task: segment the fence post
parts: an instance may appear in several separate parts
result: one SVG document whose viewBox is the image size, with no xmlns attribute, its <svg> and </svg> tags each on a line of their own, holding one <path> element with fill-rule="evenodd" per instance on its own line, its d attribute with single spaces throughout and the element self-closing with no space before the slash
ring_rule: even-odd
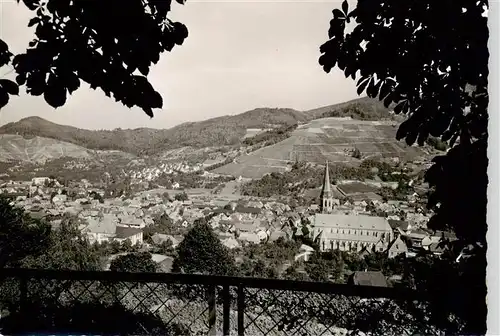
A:
<svg viewBox="0 0 500 336">
<path fill-rule="evenodd" d="M 245 331 L 244 330 L 244 324 L 245 302 L 245 297 L 244 288 L 242 284 L 238 284 L 237 304 L 237 308 L 238 330 L 238 336 L 244 336 Z"/>
<path fill-rule="evenodd" d="M 230 310 L 231 300 L 229 286 L 224 284 L 223 289 L 223 294 L 222 292 L 223 298 L 223 335 L 225 336 L 229 336 L 230 334 Z"/>
<path fill-rule="evenodd" d="M 216 286 L 210 284 L 207 288 L 208 311 L 208 319 L 209 333 L 207 333 L 211 336 L 215 336 L 216 334 Z"/>
</svg>

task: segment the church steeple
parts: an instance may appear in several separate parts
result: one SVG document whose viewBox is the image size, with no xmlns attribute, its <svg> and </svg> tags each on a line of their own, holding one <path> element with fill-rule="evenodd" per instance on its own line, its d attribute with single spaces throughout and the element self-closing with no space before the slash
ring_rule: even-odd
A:
<svg viewBox="0 0 500 336">
<path fill-rule="evenodd" d="M 326 161 L 325 169 L 324 178 L 323 184 L 320 196 L 321 207 L 321 211 L 324 213 L 328 213 L 332 211 L 333 205 L 333 196 L 330 179 L 329 174 L 329 168 L 328 161 Z"/>
</svg>

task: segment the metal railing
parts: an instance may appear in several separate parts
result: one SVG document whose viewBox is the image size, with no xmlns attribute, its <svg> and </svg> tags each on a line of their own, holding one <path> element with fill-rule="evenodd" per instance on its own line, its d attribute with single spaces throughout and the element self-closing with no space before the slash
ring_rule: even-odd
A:
<svg viewBox="0 0 500 336">
<path fill-rule="evenodd" d="M 0 275 L 0 301 L 2 312 L 0 320 L 0 333 L 10 335 L 31 332 L 61 332 L 124 335 L 333 335 L 361 334 L 384 335 L 436 335 L 440 334 L 430 325 L 425 312 L 425 298 L 414 292 L 389 288 L 295 281 L 182 274 L 149 273 L 88 272 L 18 269 L 2 269 Z"/>
</svg>

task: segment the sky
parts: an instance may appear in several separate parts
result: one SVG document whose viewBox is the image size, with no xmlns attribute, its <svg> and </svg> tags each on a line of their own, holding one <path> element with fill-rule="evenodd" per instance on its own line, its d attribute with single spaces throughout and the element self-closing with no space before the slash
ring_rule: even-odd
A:
<svg viewBox="0 0 500 336">
<path fill-rule="evenodd" d="M 162 55 L 159 63 L 153 66 L 148 77 L 155 88 L 163 97 L 164 109 L 155 111 L 155 117 L 151 119 L 138 108 L 129 109 L 107 97 L 100 91 L 94 91 L 84 84 L 67 101 L 65 107 L 54 109 L 47 104 L 42 97 L 34 97 L 22 92 L 19 97 L 13 97 L 10 102 L 0 113 L 0 125 L 30 116 L 38 116 L 54 122 L 89 129 L 135 128 L 139 127 L 168 128 L 187 121 L 196 121 L 224 115 L 237 114 L 259 107 L 277 107 L 307 110 L 356 98 L 355 82 L 345 78 L 338 69 L 326 74 L 318 63 L 320 45 L 328 39 L 327 33 L 333 9 L 341 6 L 340 1 L 282 0 L 236 0 L 230 1 L 188 0 L 184 6 L 174 2 L 170 18 L 185 24 L 190 34 L 183 44 Z M 24 52 L 33 36 L 33 29 L 26 27 L 32 13 L 14 0 L 2 0 L 0 35 L 14 54 Z M 10 71 L 5 67 L 0 70 L 0 77 Z"/>
</svg>

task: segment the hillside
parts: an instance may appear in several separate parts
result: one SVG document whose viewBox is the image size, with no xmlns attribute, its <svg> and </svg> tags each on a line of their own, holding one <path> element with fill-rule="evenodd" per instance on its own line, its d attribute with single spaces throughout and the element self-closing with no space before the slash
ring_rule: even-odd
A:
<svg viewBox="0 0 500 336">
<path fill-rule="evenodd" d="M 30 139 L 26 139 L 18 135 L 0 135 L 0 162 L 21 161 L 39 162 L 51 159 L 56 159 L 62 157 L 85 158 L 90 158 L 91 155 L 88 149 L 69 143 L 47 138 L 35 137 Z"/>
<path fill-rule="evenodd" d="M 130 153 L 138 154 L 141 150 L 149 145 L 151 140 L 161 135 L 166 131 L 145 128 L 141 128 L 132 130 L 123 130 L 119 129 L 111 130 L 89 130 L 63 125 L 56 124 L 39 117 L 29 117 L 16 122 L 6 124 L 0 128 L 0 134 L 15 134 L 29 138 L 37 136 L 70 143 L 90 149 L 103 150 L 118 150 Z"/>
<path fill-rule="evenodd" d="M 301 112 L 292 109 L 270 108 L 259 108 L 236 115 L 219 117 L 197 122 L 184 123 L 168 130 L 165 138 L 154 143 L 152 150 L 153 153 L 178 147 L 189 146 L 200 148 L 211 146 L 222 146 L 227 145 L 240 144 L 247 133 L 247 129 L 256 128 L 276 128 L 282 126 L 288 126 L 308 121 L 310 117 Z"/>
<path fill-rule="evenodd" d="M 238 157 L 234 162 L 214 170 L 215 173 L 252 178 L 259 178 L 268 173 L 288 171 L 292 163 L 296 161 L 322 164 L 326 161 L 351 165 L 357 165 L 360 161 L 354 153 L 357 149 L 360 158 L 387 157 L 398 157 L 402 159 L 409 159 L 424 154 L 421 148 L 415 147 L 409 147 L 404 143 L 396 140 L 397 123 L 388 121 L 372 121 L 350 120 L 335 118 L 325 118 L 314 120 L 307 124 L 299 126 L 296 130 L 292 132 L 290 137 L 271 146 L 264 147 L 249 154 Z"/>
<path fill-rule="evenodd" d="M 278 127 L 284 125 L 290 125 L 308 120 L 307 116 L 300 112 L 290 109 L 280 109 L 260 108 L 237 115 L 214 118 L 199 122 L 185 123 L 169 129 L 160 130 L 147 128 L 104 130 L 87 130 L 69 126 L 56 124 L 39 117 L 29 117 L 13 123 L 8 123 L 0 128 L 0 134 L 12 134 L 27 137 L 33 137 L 37 136 L 67 142 L 90 149 L 105 150 L 118 150 L 135 154 L 154 154 L 166 150 L 185 146 L 202 147 L 222 145 L 237 144 L 245 135 L 247 128 L 265 128 Z"/>
</svg>

